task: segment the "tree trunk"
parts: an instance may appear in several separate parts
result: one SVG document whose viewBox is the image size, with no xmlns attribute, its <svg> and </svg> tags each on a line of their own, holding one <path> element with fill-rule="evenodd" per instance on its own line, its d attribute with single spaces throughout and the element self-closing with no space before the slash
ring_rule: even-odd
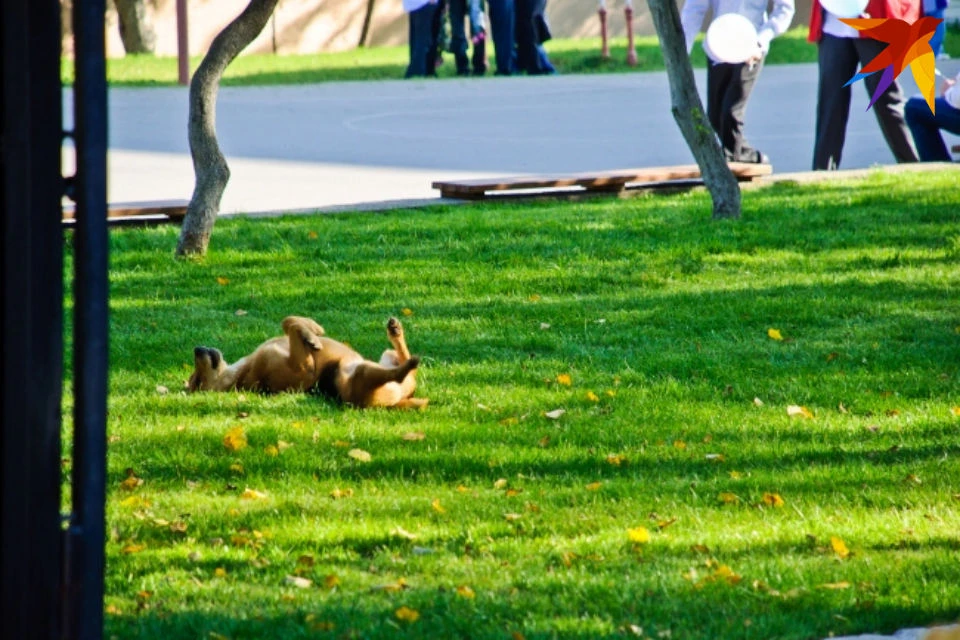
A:
<svg viewBox="0 0 960 640">
<path fill-rule="evenodd" d="M 676 3 L 672 0 L 647 0 L 663 54 L 671 92 L 671 111 L 687 144 L 694 156 L 713 201 L 713 218 L 739 218 L 741 205 L 739 185 L 726 163 L 717 137 L 705 113 L 698 94 Z"/>
<path fill-rule="evenodd" d="M 192 79 L 189 92 L 189 115 L 188 134 L 196 181 L 194 191 L 183 222 L 176 252 L 177 256 L 202 255 L 206 253 L 223 194 L 230 176 L 229 168 L 217 142 L 215 128 L 216 101 L 221 77 L 226 68 L 262 31 L 279 0 L 251 0 L 245 10 L 216 37 Z"/>
<path fill-rule="evenodd" d="M 114 0 L 118 18 L 119 31 L 126 54 L 139 54 L 143 53 L 154 54 L 156 37 L 153 29 L 147 18 L 145 0 Z"/>
</svg>

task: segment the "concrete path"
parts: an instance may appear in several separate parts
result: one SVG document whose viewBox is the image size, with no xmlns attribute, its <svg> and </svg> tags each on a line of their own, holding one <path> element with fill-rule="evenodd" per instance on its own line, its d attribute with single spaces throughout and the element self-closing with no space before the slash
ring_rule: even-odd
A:
<svg viewBox="0 0 960 640">
<path fill-rule="evenodd" d="M 493 78 L 345 83 L 260 88 L 222 88 L 218 99 L 217 132 L 233 174 L 221 204 L 223 213 L 377 207 L 383 203 L 439 197 L 430 185 L 433 180 L 551 172 L 574 172 L 689 163 L 693 161 L 670 114 L 668 82 L 664 72 L 607 75 Z M 111 89 L 109 197 L 111 201 L 190 198 L 194 181 L 187 140 L 187 88 Z M 747 128 L 750 141 L 771 157 L 776 173 L 809 170 L 812 154 L 817 72 L 815 65 L 767 66 L 759 80 L 749 106 Z M 842 168 L 859 168 L 894 162 L 867 104 L 866 90 L 856 85 Z M 956 73 L 960 60 L 943 64 L 944 73 Z M 705 71 L 697 72 L 698 86 L 705 87 Z M 909 94 L 917 91 L 904 73 Z M 69 91 L 65 111 L 71 111 Z"/>
</svg>

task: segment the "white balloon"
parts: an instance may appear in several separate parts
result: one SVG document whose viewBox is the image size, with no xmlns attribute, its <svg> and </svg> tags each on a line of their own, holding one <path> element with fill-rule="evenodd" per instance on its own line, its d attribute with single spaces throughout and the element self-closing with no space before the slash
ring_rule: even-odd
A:
<svg viewBox="0 0 960 640">
<path fill-rule="evenodd" d="M 868 4 L 868 0 L 820 0 L 821 6 L 829 12 L 840 18 L 856 18 L 863 14 Z"/>
<path fill-rule="evenodd" d="M 727 63 L 743 63 L 758 53 L 758 38 L 756 28 L 750 20 L 740 14 L 728 13 L 714 19 L 707 30 L 705 37 L 705 49 L 717 61 Z"/>
</svg>

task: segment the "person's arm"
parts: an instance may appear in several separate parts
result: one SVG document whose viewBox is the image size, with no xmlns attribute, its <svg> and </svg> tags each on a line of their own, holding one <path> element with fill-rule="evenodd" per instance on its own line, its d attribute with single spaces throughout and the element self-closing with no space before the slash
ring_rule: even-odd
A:
<svg viewBox="0 0 960 640">
<path fill-rule="evenodd" d="M 681 20 L 686 42 L 688 55 L 692 50 L 696 36 L 700 30 L 709 5 L 709 0 L 686 0 L 681 11 Z"/>
<path fill-rule="evenodd" d="M 788 29 L 793 19 L 795 11 L 795 5 L 794 0 L 775 0 L 767 20 L 758 30 L 758 44 L 765 55 L 769 49 L 770 42 L 773 38 L 782 34 Z"/>
<path fill-rule="evenodd" d="M 957 109 L 960 109 L 960 73 L 958 76 L 952 79 L 944 78 L 944 82 L 942 90 L 942 95 L 949 105 Z"/>
</svg>

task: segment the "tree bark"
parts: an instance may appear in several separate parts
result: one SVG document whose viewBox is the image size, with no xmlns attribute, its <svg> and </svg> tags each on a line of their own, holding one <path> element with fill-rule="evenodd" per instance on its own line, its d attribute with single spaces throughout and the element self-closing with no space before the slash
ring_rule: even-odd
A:
<svg viewBox="0 0 960 640">
<path fill-rule="evenodd" d="M 147 17 L 145 0 L 113 0 L 117 11 L 119 31 L 126 54 L 153 54 L 155 50 L 156 35 Z"/>
<path fill-rule="evenodd" d="M 727 165 L 717 137 L 704 111 L 698 94 L 682 28 L 678 9 L 674 0 L 648 0 L 653 22 L 659 38 L 670 86 L 672 114 L 701 171 L 704 182 L 710 193 L 713 203 L 713 218 L 740 218 L 741 196 L 738 182 Z"/>
<path fill-rule="evenodd" d="M 251 0 L 242 13 L 217 35 L 191 81 L 189 93 L 189 113 L 188 134 L 195 175 L 195 187 L 183 222 L 176 252 L 177 256 L 202 255 L 206 253 L 223 194 L 229 180 L 230 170 L 216 140 L 215 122 L 216 100 L 222 75 L 226 68 L 262 31 L 276 7 L 278 0 Z"/>
</svg>

